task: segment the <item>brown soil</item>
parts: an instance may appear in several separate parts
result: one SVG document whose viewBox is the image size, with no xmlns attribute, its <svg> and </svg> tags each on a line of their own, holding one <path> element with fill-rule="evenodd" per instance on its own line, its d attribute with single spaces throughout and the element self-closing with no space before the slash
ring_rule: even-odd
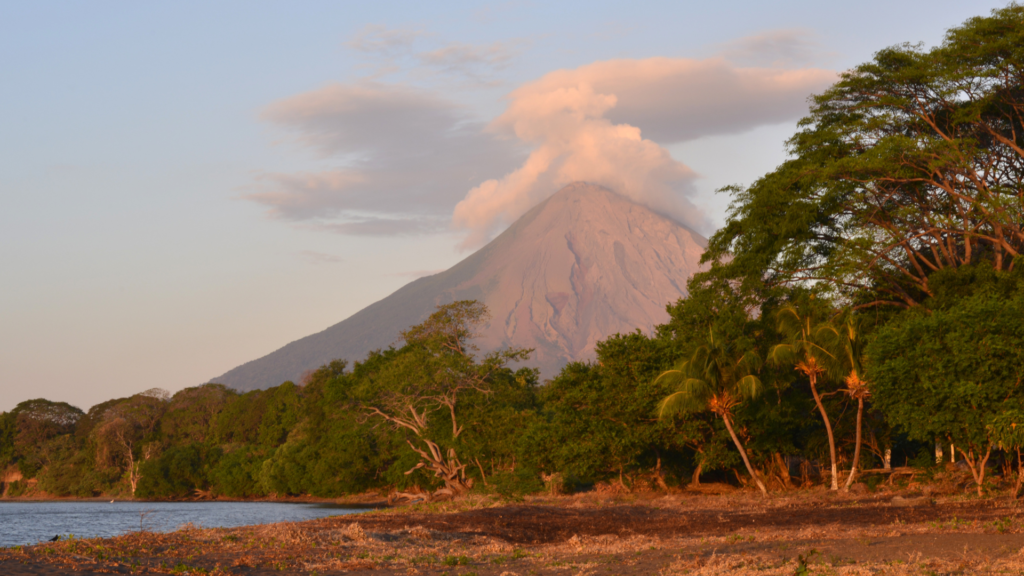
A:
<svg viewBox="0 0 1024 576">
<path fill-rule="evenodd" d="M 119 538 L 54 542 L 20 549 L 0 549 L 0 574 L 177 573 L 215 572 L 237 574 L 318 573 L 491 575 L 566 574 L 946 574 L 1024 573 L 1024 518 L 1016 504 L 1003 499 L 921 498 L 893 502 L 893 494 L 854 497 L 800 490 L 763 501 L 750 492 L 719 496 L 683 494 L 610 497 L 593 493 L 570 497 L 539 498 L 516 504 L 503 504 L 488 497 L 473 496 L 456 502 L 423 505 L 301 522 L 226 529 L 204 529 L 188 526 L 172 534 L 134 533 Z"/>
<path fill-rule="evenodd" d="M 419 525 L 432 530 L 493 537 L 515 544 L 544 544 L 564 541 L 575 535 L 586 536 L 614 535 L 621 537 L 636 536 L 727 535 L 742 529 L 788 529 L 815 526 L 841 525 L 845 528 L 891 525 L 896 522 L 919 523 L 956 518 L 960 521 L 991 520 L 1006 514 L 1004 501 L 980 501 L 900 508 L 890 505 L 889 499 L 852 499 L 834 503 L 791 503 L 775 505 L 746 501 L 747 506 L 736 507 L 734 502 L 724 499 L 713 507 L 687 510 L 683 515 L 675 505 L 660 505 L 658 500 L 641 505 L 621 504 L 590 508 L 571 508 L 549 505 L 512 505 L 445 514 L 415 513 L 370 516 L 359 521 L 365 529 L 392 530 L 410 525 Z"/>
</svg>

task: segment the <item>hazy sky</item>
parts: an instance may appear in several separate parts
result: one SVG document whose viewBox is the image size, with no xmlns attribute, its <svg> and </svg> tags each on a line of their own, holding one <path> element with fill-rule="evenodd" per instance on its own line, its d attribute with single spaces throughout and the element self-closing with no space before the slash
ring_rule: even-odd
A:
<svg viewBox="0 0 1024 576">
<path fill-rule="evenodd" d="M 1 2 L 0 9 L 0 411 L 39 396 L 82 407 L 158 386 L 172 391 L 192 386 L 341 320 L 418 276 L 450 267 L 568 179 L 602 182 L 709 235 L 721 222 L 729 199 L 713 193 L 724 184 L 750 182 L 783 160 L 783 144 L 806 109 L 806 97 L 885 46 L 905 42 L 936 44 L 946 29 L 1005 3 L 932 0 L 837 2 L 308 2 Z"/>
</svg>

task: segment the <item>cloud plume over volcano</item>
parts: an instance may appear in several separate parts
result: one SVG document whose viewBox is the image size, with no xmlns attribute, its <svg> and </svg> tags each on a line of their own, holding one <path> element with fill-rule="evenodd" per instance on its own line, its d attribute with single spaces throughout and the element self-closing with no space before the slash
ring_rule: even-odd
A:
<svg viewBox="0 0 1024 576">
<path fill-rule="evenodd" d="M 473 188 L 455 208 L 452 225 L 469 232 L 462 246 L 468 248 L 482 245 L 490 236 L 570 181 L 586 181 L 602 185 L 694 228 L 707 229 L 705 218 L 690 201 L 695 173 L 661 146 L 708 136 L 743 132 L 761 125 L 778 123 L 798 116 L 806 110 L 805 97 L 835 81 L 834 72 L 816 69 L 739 68 L 720 58 L 704 60 L 653 58 L 642 60 L 616 60 L 599 62 L 572 70 L 557 70 L 512 92 L 507 110 L 488 126 L 488 130 L 512 137 L 534 148 L 521 166 L 501 178 L 488 180 Z"/>
<path fill-rule="evenodd" d="M 742 133 L 758 127 L 792 120 L 806 112 L 806 97 L 835 81 L 835 72 L 815 68 L 740 67 L 726 59 L 649 58 L 601 61 L 577 68 L 553 71 L 510 92 L 505 112 L 486 124 L 467 105 L 454 102 L 440 92 L 405 84 L 364 80 L 347 84 L 333 84 L 276 102 L 263 111 L 263 119 L 285 129 L 295 141 L 317 154 L 329 166 L 308 172 L 263 174 L 245 198 L 265 205 L 271 217 L 347 235 L 395 235 L 428 234 L 452 228 L 466 233 L 461 248 L 479 247 L 523 213 L 569 182 L 584 181 L 604 186 L 695 229 L 709 233 L 709 221 L 692 202 L 697 174 L 664 147 L 709 136 Z"/>
</svg>

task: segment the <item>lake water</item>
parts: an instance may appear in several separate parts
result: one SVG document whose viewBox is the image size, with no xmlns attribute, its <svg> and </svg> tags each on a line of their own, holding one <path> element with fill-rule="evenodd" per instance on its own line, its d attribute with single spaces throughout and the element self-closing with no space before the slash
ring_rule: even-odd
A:
<svg viewBox="0 0 1024 576">
<path fill-rule="evenodd" d="M 310 504 L 263 502 L 130 502 L 60 501 L 56 502 L 0 502 L 0 547 L 33 544 L 50 539 L 57 535 L 83 538 L 116 536 L 142 528 L 149 531 L 171 531 L 188 522 L 201 527 L 230 527 L 287 521 L 300 521 L 330 516 L 359 513 L 367 510 L 328 504 Z"/>
</svg>

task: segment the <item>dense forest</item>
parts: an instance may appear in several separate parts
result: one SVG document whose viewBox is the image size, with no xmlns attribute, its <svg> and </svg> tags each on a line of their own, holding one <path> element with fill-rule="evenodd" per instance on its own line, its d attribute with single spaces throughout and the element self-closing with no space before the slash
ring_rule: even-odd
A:
<svg viewBox="0 0 1024 576">
<path fill-rule="evenodd" d="M 725 189 L 733 198 L 726 225 L 711 237 L 702 272 L 689 279 L 689 298 L 667 305 L 670 319 L 651 334 L 617 334 L 598 344 L 596 361 L 569 364 L 551 381 L 540 383 L 524 349 L 481 355 L 471 346 L 473 331 L 488 320 L 486 308 L 473 301 L 452 302 L 402 334 L 402 346 L 380 350 L 352 363 L 339 359 L 292 383 L 242 394 L 214 383 L 171 394 L 155 389 L 81 410 L 65 403 L 33 399 L 0 416 L 0 462 L 6 495 L 185 497 L 304 495 L 331 497 L 378 488 L 398 495 L 424 491 L 438 497 L 479 489 L 512 495 L 543 490 L 579 490 L 602 482 L 622 490 L 661 489 L 709 480 L 749 485 L 765 492 L 812 484 L 843 491 L 859 480 L 872 484 L 893 466 L 936 467 L 937 445 L 945 462 L 970 473 L 972 491 L 1020 490 L 1024 416 L 1024 260 L 1024 146 L 1024 7 L 1012 5 L 949 30 L 942 44 L 930 49 L 908 44 L 885 48 L 817 97 L 788 144 L 789 160 L 751 185 Z"/>
</svg>

